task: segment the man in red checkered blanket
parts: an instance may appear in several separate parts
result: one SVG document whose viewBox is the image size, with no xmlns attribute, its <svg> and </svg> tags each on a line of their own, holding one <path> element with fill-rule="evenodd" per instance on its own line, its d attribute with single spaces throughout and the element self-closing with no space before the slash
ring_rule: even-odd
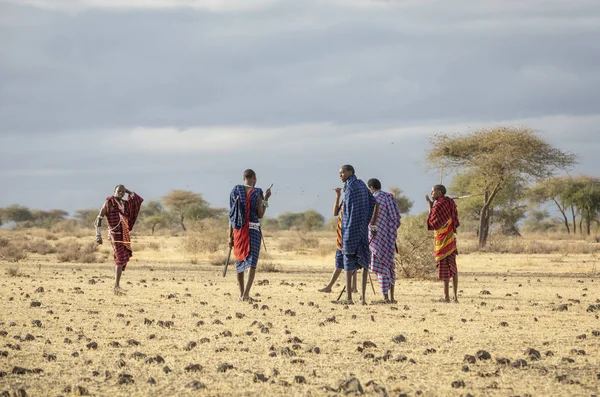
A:
<svg viewBox="0 0 600 397">
<path fill-rule="evenodd" d="M 115 283 L 114 290 L 115 294 L 123 294 L 124 292 L 120 287 L 120 281 L 122 273 L 125 269 L 129 260 L 132 255 L 132 251 L 130 233 L 133 228 L 138 216 L 143 201 L 142 197 L 128 190 L 122 185 L 116 185 L 113 196 L 107 197 L 95 222 L 96 230 L 96 242 L 102 245 L 101 228 L 102 219 L 106 216 L 108 227 L 108 237 L 114 251 L 115 273 Z M 128 194 L 128 200 L 124 199 L 124 194 Z"/>
<path fill-rule="evenodd" d="M 459 226 L 459 222 L 456 204 L 453 199 L 446 197 L 446 188 L 442 185 L 435 185 L 432 189 L 431 196 L 425 196 L 429 206 L 429 214 L 427 220 L 427 228 L 434 231 L 434 255 L 437 265 L 439 279 L 444 282 L 445 301 L 450 303 L 449 290 L 449 280 L 453 280 L 454 301 L 458 303 L 457 293 L 458 283 L 458 274 L 456 261 L 457 251 L 455 234 Z"/>
<path fill-rule="evenodd" d="M 393 194 L 381 190 L 381 182 L 377 179 L 373 178 L 368 181 L 367 185 L 377 201 L 377 205 L 372 219 L 369 234 L 371 257 L 370 270 L 378 276 L 379 285 L 385 301 L 395 303 L 394 294 L 396 275 L 394 256 L 396 248 L 397 231 L 401 223 L 401 216 L 398 204 Z"/>
</svg>

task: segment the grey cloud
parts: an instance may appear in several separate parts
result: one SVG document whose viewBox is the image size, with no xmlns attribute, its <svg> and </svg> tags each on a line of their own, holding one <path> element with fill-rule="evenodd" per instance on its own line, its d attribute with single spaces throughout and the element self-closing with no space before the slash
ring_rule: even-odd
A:
<svg viewBox="0 0 600 397">
<path fill-rule="evenodd" d="M 458 4 L 436 1 L 378 8 L 357 9 L 320 2 L 282 2 L 261 11 L 239 14 L 217 14 L 195 10 L 91 10 L 73 15 L 65 13 L 11 5 L 0 6 L 23 21 L 24 27 L 2 24 L 0 41 L 5 53 L 0 61 L 0 113 L 3 131 L 28 132 L 156 126 L 189 127 L 226 124 L 283 125 L 311 122 L 364 123 L 373 121 L 404 122 L 435 119 L 480 120 L 543 116 L 559 113 L 575 115 L 595 113 L 600 94 L 599 45 L 600 22 L 600 7 L 590 2 L 534 2 L 528 6 L 516 4 L 494 5 L 466 0 Z M 27 24 L 33 11 L 37 22 Z"/>
</svg>

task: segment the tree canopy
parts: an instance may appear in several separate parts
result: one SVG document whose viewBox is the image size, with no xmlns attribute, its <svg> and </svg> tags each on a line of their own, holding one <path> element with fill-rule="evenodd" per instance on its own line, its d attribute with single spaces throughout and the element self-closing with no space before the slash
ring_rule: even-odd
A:
<svg viewBox="0 0 600 397">
<path fill-rule="evenodd" d="M 505 188 L 511 181 L 518 180 L 526 181 L 543 179 L 552 176 L 555 172 L 569 168 L 575 163 L 575 155 L 561 151 L 537 135 L 528 127 L 517 127 L 500 126 L 491 128 L 483 129 L 460 135 L 438 134 L 431 141 L 431 148 L 426 156 L 431 167 L 467 172 L 478 181 L 477 191 L 469 192 L 481 194 L 482 205 L 479 214 L 479 247 L 485 246 L 489 233 L 491 215 L 490 208 L 500 191 Z"/>
</svg>

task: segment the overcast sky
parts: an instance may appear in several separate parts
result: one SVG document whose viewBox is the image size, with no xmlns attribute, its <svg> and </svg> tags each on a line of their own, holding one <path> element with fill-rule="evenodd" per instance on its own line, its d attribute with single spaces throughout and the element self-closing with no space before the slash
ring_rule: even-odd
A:
<svg viewBox="0 0 600 397">
<path fill-rule="evenodd" d="M 159 199 L 174 188 L 200 192 L 213 206 L 226 207 L 229 193 L 245 168 L 254 168 L 262 187 L 275 183 L 269 215 L 313 208 L 329 217 L 340 165 L 354 164 L 359 179 L 380 178 L 385 188 L 400 186 L 415 203 L 414 213 L 427 209 L 423 197 L 440 176 L 428 171 L 423 159 L 433 133 L 452 133 L 501 124 L 530 126 L 555 146 L 580 156 L 575 172 L 598 176 L 600 139 L 600 2 L 596 0 L 31 0 L 0 0 L 0 208 L 17 202 L 30 208 L 74 210 L 99 206 L 120 182 L 149 200 Z"/>
</svg>

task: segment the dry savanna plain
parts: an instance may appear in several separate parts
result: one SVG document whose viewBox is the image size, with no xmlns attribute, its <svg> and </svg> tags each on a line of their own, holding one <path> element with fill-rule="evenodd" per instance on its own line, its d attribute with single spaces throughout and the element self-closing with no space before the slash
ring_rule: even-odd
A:
<svg viewBox="0 0 600 397">
<path fill-rule="evenodd" d="M 507 396 L 591 396 L 600 394 L 600 301 L 599 244 L 594 240 L 548 239 L 544 236 L 529 236 L 505 243 L 556 247 L 548 254 L 532 248 L 521 253 L 462 252 L 459 258 L 459 304 L 439 302 L 443 294 L 442 284 L 434 280 L 398 278 L 395 304 L 382 304 L 375 276 L 375 295 L 368 285 L 366 306 L 338 304 L 335 299 L 343 287 L 339 280 L 332 293 L 318 292 L 327 282 L 333 269 L 334 235 L 328 231 L 307 236 L 292 232 L 274 232 L 266 235 L 267 252 L 263 250 L 252 292 L 253 302 L 239 302 L 234 265 L 224 279 L 221 271 L 227 248 L 204 237 L 141 234 L 133 236 L 134 255 L 122 278 L 125 295 L 113 295 L 113 271 L 110 246 L 93 247 L 93 231 L 57 234 L 42 230 L 0 231 L 0 248 L 6 253 L 0 263 L 0 396 L 139 395 L 205 395 L 209 396 L 254 395 Z M 459 249 L 475 243 L 460 239 Z"/>
</svg>

